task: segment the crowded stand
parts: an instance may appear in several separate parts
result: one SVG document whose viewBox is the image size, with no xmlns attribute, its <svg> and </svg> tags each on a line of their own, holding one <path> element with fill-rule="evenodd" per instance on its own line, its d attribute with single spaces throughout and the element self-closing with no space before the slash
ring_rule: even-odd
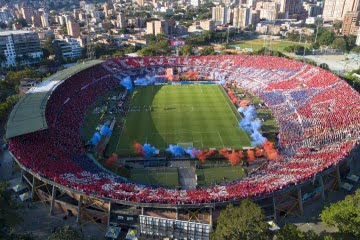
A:
<svg viewBox="0 0 360 240">
<path fill-rule="evenodd" d="M 345 158 L 360 141 L 360 95 L 345 82 L 333 74 L 322 69 L 289 59 L 269 56 L 257 56 L 237 55 L 231 56 L 118 58 L 108 59 L 99 64 L 77 73 L 65 80 L 54 89 L 47 103 L 46 112 L 47 129 L 14 137 L 9 139 L 10 151 L 23 166 L 42 177 L 69 188 L 94 196 L 143 203 L 176 204 L 196 204 L 221 202 L 259 196 L 292 186 L 311 179 L 317 174 L 336 165 Z M 86 154 L 81 136 L 81 128 L 87 110 L 96 99 L 112 89 L 120 86 L 120 77 L 134 75 L 145 69 L 163 73 L 166 67 L 175 67 L 182 73 L 192 71 L 211 80 L 225 79 L 228 84 L 240 87 L 259 97 L 273 113 L 279 127 L 279 147 L 281 158 L 276 161 L 268 161 L 264 166 L 243 179 L 195 190 L 170 189 L 143 185 L 130 182 L 124 178 L 108 172 L 98 166 Z"/>
</svg>

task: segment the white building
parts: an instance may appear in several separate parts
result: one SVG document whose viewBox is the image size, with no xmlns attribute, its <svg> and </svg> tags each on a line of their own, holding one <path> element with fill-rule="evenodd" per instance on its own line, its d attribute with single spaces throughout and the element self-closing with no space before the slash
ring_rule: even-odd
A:
<svg viewBox="0 0 360 240">
<path fill-rule="evenodd" d="M 8 23 L 9 21 L 10 15 L 8 11 L 0 11 L 0 22 Z"/>
<path fill-rule="evenodd" d="M 217 7 L 212 7 L 212 19 L 215 23 L 215 25 L 220 25 L 225 24 L 230 22 L 230 10 L 228 7 L 216 6 Z"/>
<path fill-rule="evenodd" d="M 43 52 L 40 46 L 40 40 L 37 33 L 29 31 L 2 31 L 0 34 L 0 54 L 5 58 L 1 62 L 1 66 L 4 67 L 16 66 L 17 64 L 22 65 L 27 65 L 39 62 L 43 56 Z"/>
<path fill-rule="evenodd" d="M 195 7 L 198 7 L 200 4 L 200 0 L 191 0 L 190 4 Z"/>
<path fill-rule="evenodd" d="M 57 59 L 60 59 L 69 60 L 81 58 L 83 49 L 80 45 L 80 39 L 78 40 L 73 38 L 67 37 L 64 39 L 55 39 L 53 42 L 55 49 L 56 49 L 55 54 Z"/>
<path fill-rule="evenodd" d="M 360 30 L 359 28 L 356 40 L 356 45 L 359 46 L 360 46 Z"/>
<path fill-rule="evenodd" d="M 49 19 L 48 21 L 49 15 L 47 13 L 43 13 L 45 14 L 41 15 L 41 23 L 43 28 L 45 28 L 49 27 Z"/>
</svg>

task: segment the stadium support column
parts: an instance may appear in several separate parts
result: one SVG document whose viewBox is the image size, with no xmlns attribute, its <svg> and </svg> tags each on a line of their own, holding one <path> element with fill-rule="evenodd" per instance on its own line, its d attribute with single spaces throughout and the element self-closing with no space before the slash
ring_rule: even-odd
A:
<svg viewBox="0 0 360 240">
<path fill-rule="evenodd" d="M 54 211 L 56 196 L 56 189 L 55 185 L 53 185 L 52 190 L 51 200 L 50 207 L 50 215 L 51 217 L 54 213 Z"/>
<path fill-rule="evenodd" d="M 25 172 L 21 167 L 21 183 L 24 183 L 24 176 Z"/>
<path fill-rule="evenodd" d="M 336 165 L 336 177 L 339 189 L 340 189 L 341 185 L 341 178 L 339 165 Z"/>
<path fill-rule="evenodd" d="M 37 183 L 37 179 L 34 175 L 33 177 L 32 186 L 32 193 L 31 198 L 32 196 L 32 201 L 33 201 L 35 200 L 36 192 Z"/>
<path fill-rule="evenodd" d="M 275 196 L 273 195 L 272 199 L 273 201 L 274 218 L 274 222 L 275 221 L 277 220 L 277 216 L 276 203 Z"/>
<path fill-rule="evenodd" d="M 144 207 L 141 207 L 141 215 L 144 215 Z"/>
<path fill-rule="evenodd" d="M 111 214 L 112 205 L 111 201 L 109 201 L 108 214 L 108 224 L 107 222 L 108 228 L 110 226 Z"/>
<path fill-rule="evenodd" d="M 321 196 L 322 200 L 325 200 L 325 192 L 323 178 L 321 175 L 319 178 L 319 182 L 321 189 Z"/>
<path fill-rule="evenodd" d="M 213 214 L 211 206 L 209 209 L 209 223 L 211 226 L 212 228 L 213 224 Z"/>
<path fill-rule="evenodd" d="M 179 211 L 177 207 L 176 210 L 176 220 L 179 220 Z"/>
<path fill-rule="evenodd" d="M 301 216 L 303 213 L 303 205 L 302 196 L 301 187 L 298 187 L 297 193 L 298 195 L 298 202 L 300 214 Z"/>
<path fill-rule="evenodd" d="M 80 224 L 81 216 L 81 212 L 83 197 L 81 194 L 78 201 L 78 211 L 77 218 L 76 220 L 78 224 Z"/>
</svg>

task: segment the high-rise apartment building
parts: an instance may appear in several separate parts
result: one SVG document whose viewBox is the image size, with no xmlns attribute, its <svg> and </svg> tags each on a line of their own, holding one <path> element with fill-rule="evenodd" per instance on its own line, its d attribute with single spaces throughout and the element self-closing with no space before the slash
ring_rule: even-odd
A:
<svg viewBox="0 0 360 240">
<path fill-rule="evenodd" d="M 347 12 L 353 12 L 360 11 L 360 7 L 359 0 L 325 0 L 323 12 L 323 18 L 325 21 L 336 20 L 343 21 L 344 17 Z"/>
<path fill-rule="evenodd" d="M 81 46 L 80 45 L 79 41 L 69 37 L 64 38 L 66 39 L 54 39 L 53 43 L 55 50 L 55 58 L 61 61 L 66 60 L 71 60 L 80 58 L 82 55 L 83 50 Z"/>
<path fill-rule="evenodd" d="M 220 25 L 224 24 L 229 23 L 231 22 L 230 15 L 230 9 L 227 7 L 219 6 L 215 6 L 217 7 L 212 7 L 212 19 L 215 23 L 215 25 Z"/>
<path fill-rule="evenodd" d="M 136 1 L 139 7 L 140 5 L 140 7 L 143 6 L 145 1 L 143 0 L 136 0 Z"/>
<path fill-rule="evenodd" d="M 233 9 L 233 25 L 234 27 L 243 28 L 247 26 L 249 24 L 250 20 L 250 16 L 251 8 L 243 7 L 240 6 Z"/>
<path fill-rule="evenodd" d="M 41 24 L 43 28 L 45 28 L 49 27 L 49 15 L 46 13 L 44 13 L 41 17 Z"/>
<path fill-rule="evenodd" d="M 279 14 L 279 18 L 283 18 L 286 19 L 292 16 L 292 15 L 299 14 L 303 13 L 304 10 L 303 5 L 303 0 L 275 0 L 278 6 L 277 6 Z"/>
<path fill-rule="evenodd" d="M 0 53 L 4 55 L 6 59 L 0 63 L 2 67 L 16 66 L 16 64 L 24 65 L 38 62 L 43 56 L 43 52 L 40 46 L 40 40 L 37 33 L 29 31 L 4 31 L 0 33 Z M 24 58 L 19 61 L 19 59 Z"/>
<path fill-rule="evenodd" d="M 270 20 L 274 20 L 278 18 L 279 8 L 279 4 L 275 3 L 277 2 L 260 1 L 256 3 L 256 10 L 260 11 L 260 18 L 263 19 Z"/>
<path fill-rule="evenodd" d="M 150 21 L 152 22 L 147 22 L 147 34 L 151 34 L 156 35 L 161 33 L 165 33 L 163 34 L 168 35 L 169 31 L 169 26 L 167 21 Z"/>
<path fill-rule="evenodd" d="M 118 26 L 119 28 L 123 28 L 127 27 L 126 19 L 125 18 L 125 14 L 124 12 L 120 12 L 118 15 Z"/>
<path fill-rule="evenodd" d="M 73 36 L 71 37 L 76 38 L 80 37 L 80 27 L 79 23 L 72 21 L 68 21 L 67 24 L 68 35 Z"/>
<path fill-rule="evenodd" d="M 32 24 L 33 9 L 34 8 L 25 6 L 21 8 L 21 13 L 22 17 L 26 20 L 27 24 L 30 25 Z"/>
<path fill-rule="evenodd" d="M 356 36 L 358 32 L 360 23 L 360 11 L 356 11 L 358 12 L 347 12 L 344 16 L 344 18 L 342 26 L 342 31 L 343 35 L 347 36 L 350 35 L 354 35 Z"/>
<path fill-rule="evenodd" d="M 215 30 L 215 24 L 213 20 L 201 20 L 203 21 L 199 21 L 199 25 L 201 29 L 207 31 L 211 31 Z"/>
</svg>

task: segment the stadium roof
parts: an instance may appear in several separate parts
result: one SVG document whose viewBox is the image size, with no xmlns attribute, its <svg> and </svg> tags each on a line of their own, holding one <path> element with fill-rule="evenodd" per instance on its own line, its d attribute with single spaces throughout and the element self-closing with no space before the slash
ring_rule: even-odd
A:
<svg viewBox="0 0 360 240">
<path fill-rule="evenodd" d="M 49 77 L 44 81 L 36 87 L 29 90 L 18 102 L 14 107 L 8 119 L 6 129 L 6 138 L 10 138 L 21 135 L 41 130 L 48 128 L 45 116 L 45 112 L 47 101 L 53 91 L 62 81 L 83 70 L 93 66 L 104 61 L 101 60 L 93 60 L 91 61 L 85 62 L 82 64 L 78 64 L 70 68 L 60 71 L 53 75 Z"/>
</svg>

